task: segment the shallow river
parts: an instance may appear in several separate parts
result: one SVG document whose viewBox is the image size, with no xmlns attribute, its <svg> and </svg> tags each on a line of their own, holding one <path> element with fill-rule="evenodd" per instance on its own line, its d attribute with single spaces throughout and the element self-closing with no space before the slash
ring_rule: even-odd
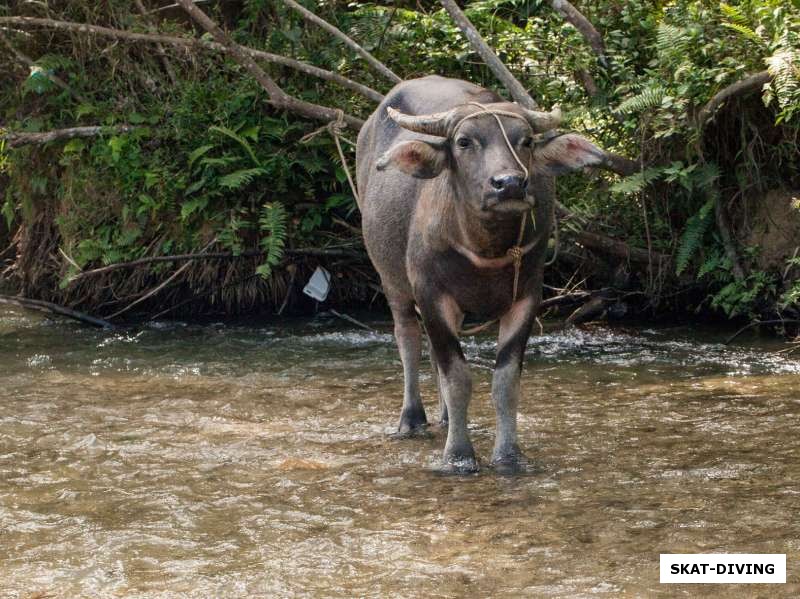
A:
<svg viewBox="0 0 800 599">
<path fill-rule="evenodd" d="M 720 344 L 727 332 L 693 328 L 554 330 L 530 340 L 521 403 L 520 440 L 536 468 L 525 476 L 502 477 L 485 467 L 475 476 L 449 477 L 435 473 L 445 437 L 437 427 L 427 439 L 391 440 L 403 391 L 399 360 L 386 323 L 375 334 L 322 318 L 281 327 L 163 324 L 125 333 L 105 332 L 10 311 L 0 311 L 0 597 L 504 597 L 799 596 L 800 584 L 800 360 L 777 352 L 778 342 Z M 658 553 L 787 553 L 787 586 L 659 586 Z M 494 418 L 489 396 L 494 343 L 488 337 L 467 341 L 466 352 L 474 367 L 475 395 L 471 407 L 472 437 L 484 462 L 491 453 Z M 434 384 L 425 364 L 423 390 L 430 421 L 436 416 Z"/>
</svg>

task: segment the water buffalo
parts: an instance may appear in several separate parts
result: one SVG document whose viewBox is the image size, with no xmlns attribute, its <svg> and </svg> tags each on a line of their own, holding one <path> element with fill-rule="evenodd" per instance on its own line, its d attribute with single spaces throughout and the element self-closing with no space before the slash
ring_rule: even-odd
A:
<svg viewBox="0 0 800 599">
<path fill-rule="evenodd" d="M 421 331 L 415 311 L 417 306 L 430 341 L 432 358 L 438 377 L 442 424 L 448 427 L 442 467 L 454 472 L 471 472 L 479 469 L 467 427 L 467 410 L 471 394 L 471 376 L 458 338 L 465 314 L 499 320 L 499 339 L 491 392 L 497 416 L 492 465 L 501 470 L 517 470 L 525 461 L 517 442 L 516 417 L 523 355 L 541 298 L 545 252 L 554 217 L 554 175 L 604 161 L 605 153 L 580 135 L 554 133 L 559 114 L 527 110 L 469 82 L 435 76 L 401 82 L 388 94 L 360 131 L 357 144 L 357 181 L 366 249 L 380 277 L 392 312 L 405 381 L 399 433 L 408 434 L 428 424 L 417 383 L 421 349 Z"/>
</svg>

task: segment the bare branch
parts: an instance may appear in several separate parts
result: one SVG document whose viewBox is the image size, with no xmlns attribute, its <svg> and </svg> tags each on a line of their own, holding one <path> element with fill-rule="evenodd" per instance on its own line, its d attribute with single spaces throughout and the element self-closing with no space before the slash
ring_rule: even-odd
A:
<svg viewBox="0 0 800 599">
<path fill-rule="evenodd" d="M 475 50 L 499 80 L 506 88 L 517 103 L 529 109 L 537 109 L 538 105 L 521 84 L 511 73 L 484 40 L 454 0 L 440 0 L 440 2 Z"/>
<path fill-rule="evenodd" d="M 156 48 L 163 66 L 172 84 L 175 85 L 177 81 L 174 71 L 162 45 L 160 43 L 156 43 Z M 145 21 L 149 21 L 148 11 L 141 0 L 135 0 L 135 5 Z"/>
<path fill-rule="evenodd" d="M 371 66 L 385 77 L 394 83 L 398 83 L 403 80 L 361 46 L 340 30 L 293 0 L 282 0 L 286 5 L 297 12 L 307 21 L 316 25 L 325 30 L 344 43 L 368 62 Z"/>
<path fill-rule="evenodd" d="M 225 52 L 225 47 L 218 43 L 195 38 L 186 38 L 156 34 L 148 34 L 115 29 L 101 26 L 42 18 L 24 17 L 0 17 L 0 24 L 11 24 L 19 26 L 34 26 L 95 35 L 120 40 L 135 42 L 159 43 L 200 50 L 210 50 L 218 52 Z M 336 83 L 354 91 L 376 102 L 380 102 L 383 98 L 382 94 L 368 87 L 340 75 L 297 60 L 251 48 L 239 46 L 253 58 L 288 67 L 318 78 Z"/>
<path fill-rule="evenodd" d="M 603 235 L 586 231 L 575 232 L 574 238 L 577 242 L 589 249 L 627 260 L 633 263 L 637 263 L 646 265 L 650 264 L 651 255 L 648 250 L 632 247 L 625 243 L 608 237 Z M 653 252 L 652 257 L 654 264 L 664 263 L 668 263 L 670 259 L 667 255 Z"/>
<path fill-rule="evenodd" d="M 246 250 L 238 253 L 228 252 L 217 252 L 195 253 L 161 256 L 146 257 L 128 262 L 117 263 L 81 272 L 71 278 L 69 283 L 86 278 L 122 269 L 129 269 L 148 264 L 170 262 L 187 262 L 199 260 L 231 260 L 265 256 L 266 252 L 262 250 Z M 300 248 L 296 249 L 285 249 L 283 253 L 288 256 L 306 256 L 362 259 L 366 257 L 364 253 L 353 250 L 338 248 Z"/>
<path fill-rule="evenodd" d="M 133 127 L 126 125 L 107 127 L 99 126 L 86 126 L 54 130 L 43 132 L 30 133 L 24 132 L 7 132 L 0 135 L 0 139 L 6 140 L 10 148 L 13 148 L 25 145 L 39 145 L 54 141 L 58 141 L 82 137 L 90 137 L 112 133 L 122 133 L 132 130 Z"/>
<path fill-rule="evenodd" d="M 590 21 L 567 0 L 551 0 L 551 5 L 558 14 L 577 29 L 588 43 L 604 67 L 608 67 L 608 61 L 604 44 L 602 37 Z"/>
<path fill-rule="evenodd" d="M 20 297 L 0 295 L 0 304 L 6 304 L 24 308 L 68 317 L 90 325 L 108 329 L 115 329 L 116 327 L 109 322 L 53 303 Z"/>
<path fill-rule="evenodd" d="M 713 117 L 718 108 L 727 100 L 733 97 L 750 93 L 760 90 L 763 86 L 771 81 L 772 77 L 769 72 L 765 70 L 751 75 L 724 88 L 713 96 L 700 111 L 697 118 L 697 125 L 698 129 L 702 129 Z"/>
<path fill-rule="evenodd" d="M 6 46 L 9 50 L 17 59 L 21 63 L 29 67 L 30 68 L 36 66 L 34 61 L 29 57 L 12 45 L 1 32 L 0 35 L 0 43 Z M 57 86 L 66 91 L 81 103 L 88 103 L 88 101 L 81 95 L 75 91 L 64 81 L 56 75 L 44 72 L 44 75 Z"/>
<path fill-rule="evenodd" d="M 268 94 L 270 103 L 277 108 L 286 110 L 309 118 L 331 122 L 337 120 L 343 115 L 344 120 L 352 129 L 359 130 L 364 121 L 349 115 L 344 115 L 341 111 L 304 101 L 285 93 L 272 78 L 268 76 L 248 53 L 231 39 L 224 31 L 201 10 L 195 6 L 192 0 L 177 0 L 186 12 L 199 24 L 214 37 L 217 42 L 226 48 L 227 53 L 250 73 Z"/>
</svg>

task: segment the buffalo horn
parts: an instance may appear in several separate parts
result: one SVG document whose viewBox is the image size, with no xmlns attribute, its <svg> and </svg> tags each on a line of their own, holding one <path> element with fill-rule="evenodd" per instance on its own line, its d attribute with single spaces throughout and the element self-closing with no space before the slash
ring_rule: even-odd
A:
<svg viewBox="0 0 800 599">
<path fill-rule="evenodd" d="M 387 110 L 389 117 L 393 120 L 401 127 L 411 131 L 434 136 L 447 137 L 448 116 L 449 118 L 451 111 L 423 115 L 407 115 L 389 106 Z"/>
<path fill-rule="evenodd" d="M 543 112 L 525 109 L 525 115 L 526 119 L 534 131 L 539 132 L 544 132 L 555 128 L 559 126 L 562 116 L 560 107 L 555 107 L 551 112 Z"/>
</svg>

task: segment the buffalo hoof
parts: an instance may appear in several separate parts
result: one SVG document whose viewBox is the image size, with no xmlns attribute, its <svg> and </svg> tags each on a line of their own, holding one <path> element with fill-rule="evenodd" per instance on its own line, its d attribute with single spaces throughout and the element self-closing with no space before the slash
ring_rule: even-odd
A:
<svg viewBox="0 0 800 599">
<path fill-rule="evenodd" d="M 423 409 L 404 409 L 401 414 L 400 422 L 398 426 L 398 430 L 390 437 L 400 439 L 413 438 L 430 436 L 427 430 L 428 425 L 426 416 Z"/>
<path fill-rule="evenodd" d="M 525 455 L 518 451 L 514 451 L 516 452 L 493 456 L 490 466 L 496 473 L 503 475 L 517 475 L 536 474 L 539 470 L 527 459 Z"/>
<path fill-rule="evenodd" d="M 478 461 L 473 457 L 455 458 L 445 459 L 438 470 L 439 473 L 445 475 L 468 475 L 477 473 L 480 470 Z"/>
<path fill-rule="evenodd" d="M 422 424 L 413 428 L 403 429 L 389 435 L 389 438 L 394 440 L 417 439 L 427 439 L 435 437 L 429 429 L 427 424 Z"/>
<path fill-rule="evenodd" d="M 451 450 L 444 453 L 441 469 L 443 473 L 460 475 L 475 473 L 479 471 L 479 465 L 471 445 L 455 450 Z"/>
</svg>

